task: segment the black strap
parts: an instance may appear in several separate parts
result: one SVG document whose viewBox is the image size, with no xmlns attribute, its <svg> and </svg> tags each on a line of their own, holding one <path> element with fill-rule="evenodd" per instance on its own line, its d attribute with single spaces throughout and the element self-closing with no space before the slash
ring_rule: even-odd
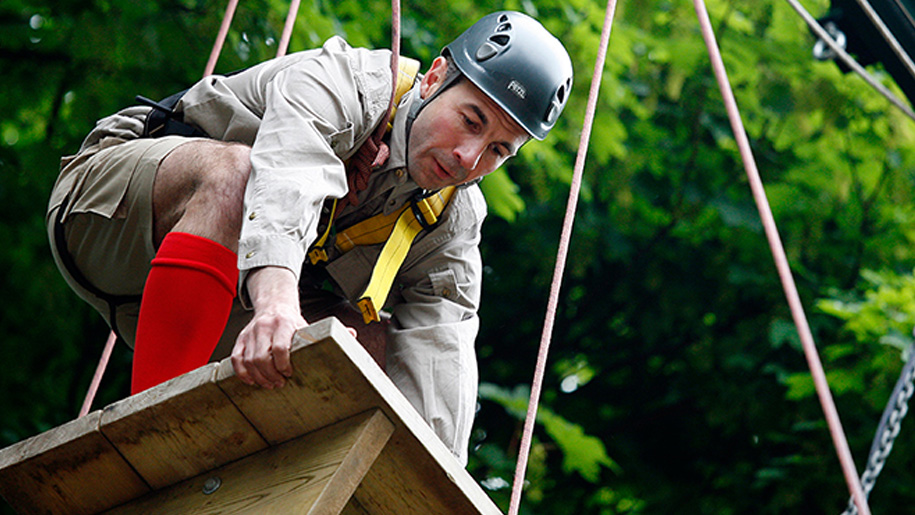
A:
<svg viewBox="0 0 915 515">
<path fill-rule="evenodd" d="M 85 290 L 107 303 L 109 308 L 109 325 L 119 340 L 125 341 L 119 331 L 117 325 L 116 312 L 119 305 L 130 303 L 139 303 L 142 295 L 115 295 L 104 292 L 91 283 L 78 268 L 67 248 L 64 228 L 62 220 L 64 211 L 63 206 L 67 205 L 69 198 L 65 198 L 58 211 L 54 221 L 54 244 L 61 261 L 64 267 L 72 278 Z"/>
<path fill-rule="evenodd" d="M 142 104 L 149 106 L 153 108 L 147 116 L 144 126 L 143 137 L 150 137 L 155 138 L 170 135 L 177 135 L 189 137 L 209 137 L 206 133 L 197 127 L 183 121 L 183 113 L 174 112 L 175 107 L 187 90 L 183 90 L 168 97 L 159 102 L 137 95 L 136 100 Z"/>
</svg>

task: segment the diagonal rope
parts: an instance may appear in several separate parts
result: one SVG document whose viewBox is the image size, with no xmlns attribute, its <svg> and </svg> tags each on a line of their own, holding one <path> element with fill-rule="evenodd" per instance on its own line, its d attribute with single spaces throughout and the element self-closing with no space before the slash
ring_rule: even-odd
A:
<svg viewBox="0 0 915 515">
<path fill-rule="evenodd" d="M 300 3 L 300 0 L 292 0 L 288 12 L 284 27 L 278 47 L 276 57 L 281 57 L 286 55 L 288 47 L 294 27 Z"/>
<path fill-rule="evenodd" d="M 870 20 L 877 28 L 881 35 L 899 59 L 903 62 L 904 66 L 912 78 L 915 78 L 915 65 L 908 54 L 902 47 L 898 41 L 880 17 L 867 0 L 855 0 Z M 904 8 L 901 9 L 905 12 Z"/>
<path fill-rule="evenodd" d="M 116 333 L 111 331 L 107 340 L 101 357 L 78 415 L 79 418 L 88 414 L 109 361 L 117 339 Z M 212 75 L 220 53 L 225 41 L 230 25 L 238 4 L 238 0 L 229 0 L 219 31 L 204 71 L 203 78 Z M 292 0 L 297 4 L 299 0 Z"/>
<path fill-rule="evenodd" d="M 790 268 L 765 192 L 724 66 L 707 11 L 703 0 L 693 0 L 717 81 L 727 109 L 728 115 L 773 256 L 808 363 L 822 408 L 824 412 L 849 490 L 855 501 L 861 515 L 871 515 L 856 470 L 829 388 Z"/>
<path fill-rule="evenodd" d="M 117 337 L 115 332 L 111 331 L 106 343 L 101 357 L 78 415 L 78 418 L 86 415 L 89 411 L 99 387 L 102 377 L 110 359 Z"/>
<path fill-rule="evenodd" d="M 535 370 L 527 412 L 517 462 L 509 511 L 509 515 L 517 515 L 520 503 L 521 495 L 540 395 L 545 371 L 548 352 L 558 304 L 559 293 L 562 281 L 580 188 L 581 182 L 596 106 L 616 3 L 616 0 L 608 0 L 602 32 L 588 99 L 565 215 L 562 228 L 554 272 Z"/>
<path fill-rule="evenodd" d="M 857 73 L 860 77 L 889 101 L 912 119 L 915 120 L 915 112 L 905 103 L 901 100 L 869 73 L 851 56 L 838 44 L 835 40 L 799 2 L 798 0 L 786 0 L 808 25 L 820 39 L 828 45 L 844 63 Z"/>
<path fill-rule="evenodd" d="M 203 76 L 206 77 L 213 74 L 215 66 L 222 49 L 238 4 L 238 0 L 229 0 L 222 22 L 205 68 Z"/>
</svg>

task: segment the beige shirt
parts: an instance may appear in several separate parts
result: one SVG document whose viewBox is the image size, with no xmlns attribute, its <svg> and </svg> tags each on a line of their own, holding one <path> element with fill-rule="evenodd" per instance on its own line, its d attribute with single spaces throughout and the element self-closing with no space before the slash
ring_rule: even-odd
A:
<svg viewBox="0 0 915 515">
<path fill-rule="evenodd" d="M 359 148 L 386 112 L 391 90 L 390 51 L 355 49 L 336 36 L 317 49 L 295 53 L 254 66 L 232 76 L 209 76 L 191 87 L 176 106 L 188 122 L 198 126 L 213 138 L 250 144 L 252 171 L 245 195 L 245 210 L 239 246 L 240 296 L 245 303 L 244 278 L 252 268 L 280 265 L 300 275 L 308 248 L 316 238 L 320 210 L 326 198 L 342 198 L 348 190 L 343 162 Z M 389 328 L 387 373 L 458 458 L 464 460 L 476 402 L 477 372 L 474 349 L 482 272 L 478 244 L 487 206 L 477 185 L 459 188 L 437 227 L 419 235 L 398 275 L 387 303 L 393 318 Z M 419 90 L 415 87 L 402 101 L 390 135 L 391 157 L 386 165 L 371 176 L 369 187 L 359 195 L 360 204 L 344 209 L 337 222 L 344 227 L 378 213 L 400 209 L 419 188 L 402 169 L 405 164 L 405 117 Z M 365 287 L 382 246 L 358 247 L 342 255 L 333 251 L 326 269 L 346 297 L 355 302 Z M 100 121 L 75 158 L 100 146 L 139 137 L 148 107 L 131 107 Z M 60 180 L 78 183 L 79 177 L 64 177 Z"/>
</svg>

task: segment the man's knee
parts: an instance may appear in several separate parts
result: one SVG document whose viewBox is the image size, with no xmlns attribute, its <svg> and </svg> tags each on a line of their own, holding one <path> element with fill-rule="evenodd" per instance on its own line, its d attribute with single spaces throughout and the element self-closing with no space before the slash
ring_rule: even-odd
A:
<svg viewBox="0 0 915 515">
<path fill-rule="evenodd" d="M 156 179 L 153 196 L 157 242 L 173 229 L 189 232 L 216 240 L 232 248 L 241 224 L 244 193 L 251 169 L 250 160 L 250 148 L 242 144 L 203 140 L 195 140 L 180 146 L 161 163 Z"/>
</svg>

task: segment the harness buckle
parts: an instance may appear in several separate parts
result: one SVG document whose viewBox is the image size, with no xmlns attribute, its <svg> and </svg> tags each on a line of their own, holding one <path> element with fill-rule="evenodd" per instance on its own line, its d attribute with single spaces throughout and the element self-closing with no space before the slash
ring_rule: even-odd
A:
<svg viewBox="0 0 915 515">
<path fill-rule="evenodd" d="M 429 198 L 440 193 L 436 192 L 431 195 L 423 196 L 419 194 L 412 200 L 410 204 L 412 212 L 417 221 L 423 229 L 428 230 L 433 228 L 437 224 L 439 220 L 433 208 L 429 203 Z"/>
<path fill-rule="evenodd" d="M 319 263 L 328 261 L 328 257 L 327 253 L 324 248 L 317 247 L 308 252 L 308 257 L 312 265 L 316 265 Z"/>
</svg>

